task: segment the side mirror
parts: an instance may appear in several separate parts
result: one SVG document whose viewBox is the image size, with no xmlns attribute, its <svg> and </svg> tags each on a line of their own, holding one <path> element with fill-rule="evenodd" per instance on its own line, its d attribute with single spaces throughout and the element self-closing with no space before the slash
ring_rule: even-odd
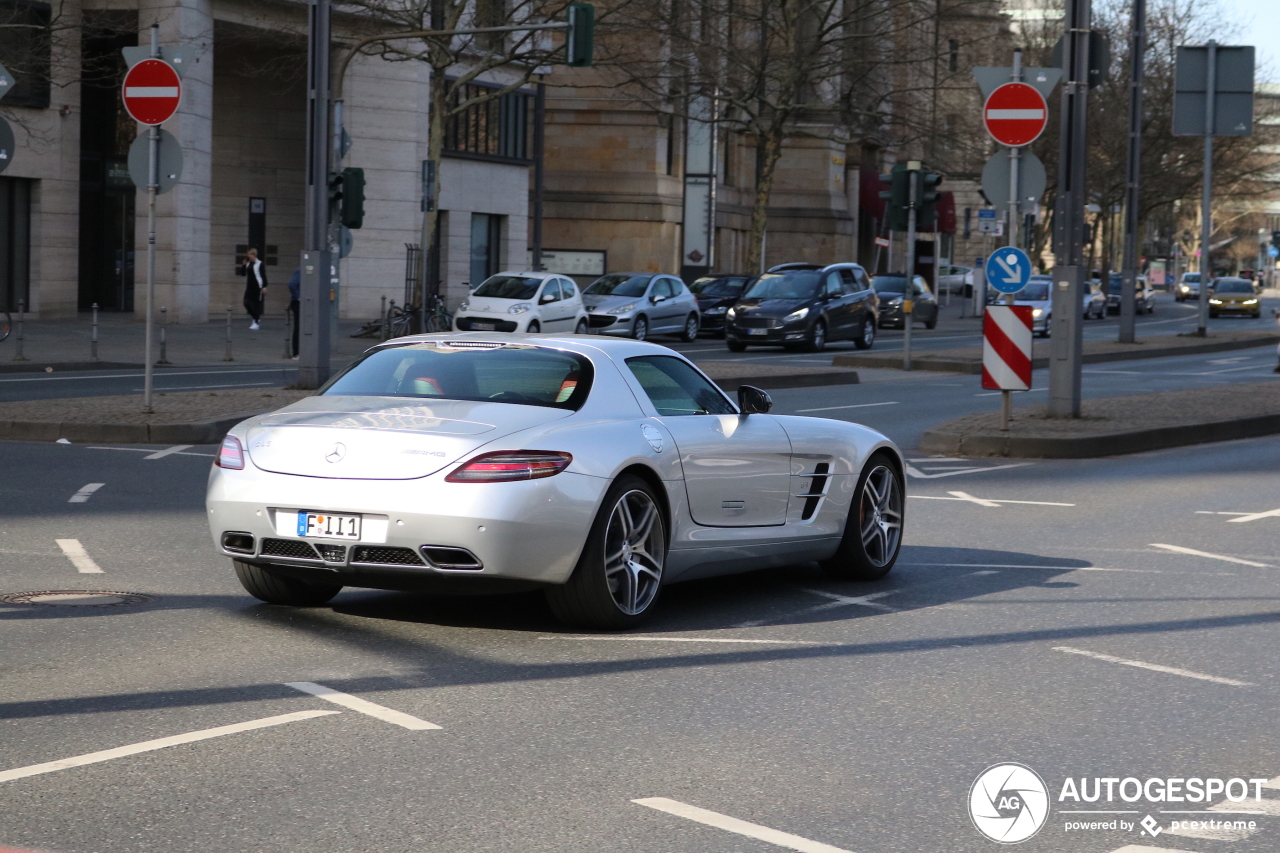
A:
<svg viewBox="0 0 1280 853">
<path fill-rule="evenodd" d="M 737 395 L 740 412 L 744 415 L 769 413 L 773 404 L 770 397 L 763 389 L 748 385 L 743 385 L 738 388 Z"/>
<path fill-rule="evenodd" d="M 664 300 L 665 297 L 655 294 L 650 296 L 650 300 L 649 300 L 651 304 L 656 304 Z"/>
<path fill-rule="evenodd" d="M 556 299 L 554 295 L 548 293 L 544 293 L 539 300 L 539 304 L 547 304 L 556 301 Z"/>
</svg>

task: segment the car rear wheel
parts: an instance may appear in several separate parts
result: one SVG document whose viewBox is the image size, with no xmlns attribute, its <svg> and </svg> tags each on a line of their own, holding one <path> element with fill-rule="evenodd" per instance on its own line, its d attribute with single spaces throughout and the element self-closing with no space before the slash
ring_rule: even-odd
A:
<svg viewBox="0 0 1280 853">
<path fill-rule="evenodd" d="M 867 462 L 859 479 L 841 543 L 835 555 L 820 564 L 827 574 L 838 579 L 865 581 L 877 580 L 887 574 L 896 562 L 902 542 L 905 491 L 902 475 L 886 453 L 875 453 Z"/>
<path fill-rule="evenodd" d="M 697 314 L 690 314 L 686 321 L 681 338 L 684 342 L 693 342 L 697 340 L 699 328 L 699 318 Z"/>
<path fill-rule="evenodd" d="M 633 325 L 632 333 L 631 337 L 636 340 L 641 341 L 646 340 L 648 333 L 648 322 L 645 317 L 641 316 L 635 319 Z"/>
<path fill-rule="evenodd" d="M 585 335 L 589 333 L 589 324 L 586 318 L 579 320 L 576 326 L 574 334 L 581 335 Z"/>
<path fill-rule="evenodd" d="M 863 326 L 859 334 L 854 341 L 856 349 L 866 350 L 871 349 L 875 341 L 876 329 L 876 324 L 872 319 L 868 318 L 863 321 Z"/>
<path fill-rule="evenodd" d="M 818 321 L 815 324 L 808 338 L 804 344 L 803 349 L 808 352 L 821 352 L 826 347 L 826 335 L 827 335 L 825 323 Z"/>
<path fill-rule="evenodd" d="M 279 574 L 268 568 L 233 559 L 235 574 L 245 590 L 255 597 L 267 603 L 300 607 L 318 606 L 327 603 L 341 591 L 342 584 L 309 582 Z"/>
<path fill-rule="evenodd" d="M 747 345 L 741 342 L 729 340 L 727 343 L 727 347 L 731 352 L 740 353 L 746 351 Z"/>
<path fill-rule="evenodd" d="M 571 625 L 604 629 L 625 629 L 639 624 L 652 610 L 661 586 L 667 550 L 665 526 L 657 497 L 645 481 L 633 475 L 623 475 L 610 487 L 594 522 L 575 570 L 567 583 L 546 589 L 546 598 L 556 617 Z"/>
</svg>

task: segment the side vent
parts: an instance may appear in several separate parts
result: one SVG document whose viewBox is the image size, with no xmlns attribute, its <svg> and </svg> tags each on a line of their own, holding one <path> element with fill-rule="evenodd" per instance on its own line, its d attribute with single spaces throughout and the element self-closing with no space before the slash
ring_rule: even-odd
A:
<svg viewBox="0 0 1280 853">
<path fill-rule="evenodd" d="M 798 496 L 805 498 L 805 502 L 802 514 L 802 520 L 806 521 L 811 519 L 815 514 L 825 494 L 830 477 L 830 464 L 823 462 L 816 465 L 806 494 Z"/>
</svg>

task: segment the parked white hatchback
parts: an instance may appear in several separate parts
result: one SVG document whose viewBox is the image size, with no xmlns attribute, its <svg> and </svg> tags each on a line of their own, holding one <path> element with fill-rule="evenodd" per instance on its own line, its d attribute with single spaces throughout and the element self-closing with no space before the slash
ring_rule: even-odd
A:
<svg viewBox="0 0 1280 853">
<path fill-rule="evenodd" d="M 506 271 L 490 276 L 462 302 L 455 313 L 454 328 L 459 331 L 487 331 L 533 333 L 541 332 L 587 334 L 589 327 L 588 317 L 579 288 L 566 276 L 553 273 Z"/>
</svg>

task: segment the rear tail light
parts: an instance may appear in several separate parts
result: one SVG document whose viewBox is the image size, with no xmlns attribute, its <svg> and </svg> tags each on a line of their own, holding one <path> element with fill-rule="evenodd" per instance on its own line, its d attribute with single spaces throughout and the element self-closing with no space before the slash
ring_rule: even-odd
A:
<svg viewBox="0 0 1280 853">
<path fill-rule="evenodd" d="M 223 441 L 215 461 L 215 465 L 229 469 L 244 469 L 244 457 L 242 445 L 236 437 L 226 436 Z"/>
<path fill-rule="evenodd" d="M 519 450 L 491 452 L 473 458 L 446 477 L 446 482 L 499 482 L 537 479 L 552 476 L 564 470 L 572 461 L 572 455 L 564 452 Z"/>
</svg>

